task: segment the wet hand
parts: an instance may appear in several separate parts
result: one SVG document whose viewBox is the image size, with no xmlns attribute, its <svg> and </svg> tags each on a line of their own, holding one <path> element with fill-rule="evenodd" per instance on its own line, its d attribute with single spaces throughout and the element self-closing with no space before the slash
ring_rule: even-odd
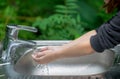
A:
<svg viewBox="0 0 120 79">
<path fill-rule="evenodd" d="M 60 48 L 61 50 L 60 46 L 50 46 L 42 48 L 41 47 L 40 51 L 33 54 L 32 53 L 32 57 L 37 63 L 41 64 L 45 64 L 55 60 L 59 58 L 59 52 L 61 51 Z"/>
</svg>

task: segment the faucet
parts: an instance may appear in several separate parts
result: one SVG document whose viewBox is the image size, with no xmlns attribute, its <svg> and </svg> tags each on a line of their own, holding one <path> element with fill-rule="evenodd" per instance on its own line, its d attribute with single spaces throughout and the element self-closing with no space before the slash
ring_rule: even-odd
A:
<svg viewBox="0 0 120 79">
<path fill-rule="evenodd" d="M 13 63 L 11 64 L 15 64 L 16 59 L 15 61 L 12 60 L 16 57 L 17 57 L 18 54 L 16 53 L 16 49 L 19 49 L 19 47 L 24 47 L 20 50 L 26 50 L 30 48 L 34 48 L 36 45 L 36 43 L 32 41 L 29 41 L 19 40 L 18 37 L 19 30 L 24 30 L 33 32 L 37 32 L 37 29 L 33 27 L 26 26 L 20 25 L 7 25 L 6 30 L 6 34 L 4 39 L 2 43 L 2 46 L 0 51 L 2 51 L 0 53 L 1 59 L 3 63 L 1 64 L 0 65 L 1 66 L 9 64 Z"/>
</svg>

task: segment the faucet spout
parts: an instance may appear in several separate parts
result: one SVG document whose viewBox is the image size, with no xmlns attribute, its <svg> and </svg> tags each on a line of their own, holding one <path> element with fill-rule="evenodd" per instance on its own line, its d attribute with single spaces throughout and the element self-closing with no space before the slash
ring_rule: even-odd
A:
<svg viewBox="0 0 120 79">
<path fill-rule="evenodd" d="M 8 46 L 9 47 L 6 51 L 7 53 L 2 56 L 2 58 L 5 62 L 9 62 L 13 60 L 14 58 L 13 57 L 15 56 L 16 52 L 17 49 L 21 50 L 25 49 L 26 50 L 30 48 L 33 48 L 33 50 L 36 46 L 36 42 L 30 41 L 17 40 L 15 41 L 11 41 Z M 21 47 L 22 47 L 22 48 L 21 49 Z M 24 47 L 24 48 L 23 49 L 23 47 Z"/>
<path fill-rule="evenodd" d="M 19 47 L 22 47 L 21 50 L 25 49 L 25 50 L 29 48 L 35 48 L 36 44 L 35 42 L 29 41 L 19 40 L 18 38 L 18 34 L 19 30 L 25 30 L 35 32 L 37 32 L 37 29 L 33 27 L 24 26 L 20 25 L 7 25 L 5 38 L 4 39 L 1 50 L 0 51 L 2 51 L 2 56 L 1 54 L 2 58 L 1 56 L 3 62 L 6 62 L 4 63 L 9 62 L 11 63 L 15 56 L 16 57 L 17 57 L 16 52 L 17 49 L 19 49 Z"/>
<path fill-rule="evenodd" d="M 37 32 L 37 29 L 33 27 L 20 25 L 7 25 L 7 31 L 6 31 L 8 36 L 12 39 L 18 39 L 18 36 L 19 30 L 24 30 L 33 32 Z"/>
</svg>

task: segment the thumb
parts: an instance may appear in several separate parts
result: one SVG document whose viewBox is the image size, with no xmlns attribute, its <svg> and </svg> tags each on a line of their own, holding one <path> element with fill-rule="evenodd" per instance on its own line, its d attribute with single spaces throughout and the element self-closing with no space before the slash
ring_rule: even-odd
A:
<svg viewBox="0 0 120 79">
<path fill-rule="evenodd" d="M 40 53 L 36 53 L 32 54 L 33 59 L 34 58 L 38 58 L 45 55 L 45 53 L 39 52 Z"/>
<path fill-rule="evenodd" d="M 41 47 L 40 50 L 41 52 L 49 49 L 49 47 Z"/>
</svg>

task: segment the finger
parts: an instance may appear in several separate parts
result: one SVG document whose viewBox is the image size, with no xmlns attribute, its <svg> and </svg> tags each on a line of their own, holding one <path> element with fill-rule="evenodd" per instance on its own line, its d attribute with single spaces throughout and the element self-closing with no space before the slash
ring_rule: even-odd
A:
<svg viewBox="0 0 120 79">
<path fill-rule="evenodd" d="M 34 58 L 38 58 L 45 55 L 45 53 L 39 52 L 40 53 L 36 53 L 32 54 L 33 59 Z"/>
<path fill-rule="evenodd" d="M 49 47 L 44 47 L 40 48 L 40 50 L 41 52 L 49 49 Z"/>
<path fill-rule="evenodd" d="M 33 57 L 34 61 L 38 63 L 42 64 L 43 61 L 44 63 L 43 58 L 45 57 L 41 57 L 39 58 Z"/>
<path fill-rule="evenodd" d="M 37 57 L 33 54 L 31 55 L 34 60 L 35 58 Z"/>
<path fill-rule="evenodd" d="M 34 53 L 41 52 L 49 49 L 47 48 L 49 47 L 40 47 L 40 48 L 35 50 Z"/>
</svg>

